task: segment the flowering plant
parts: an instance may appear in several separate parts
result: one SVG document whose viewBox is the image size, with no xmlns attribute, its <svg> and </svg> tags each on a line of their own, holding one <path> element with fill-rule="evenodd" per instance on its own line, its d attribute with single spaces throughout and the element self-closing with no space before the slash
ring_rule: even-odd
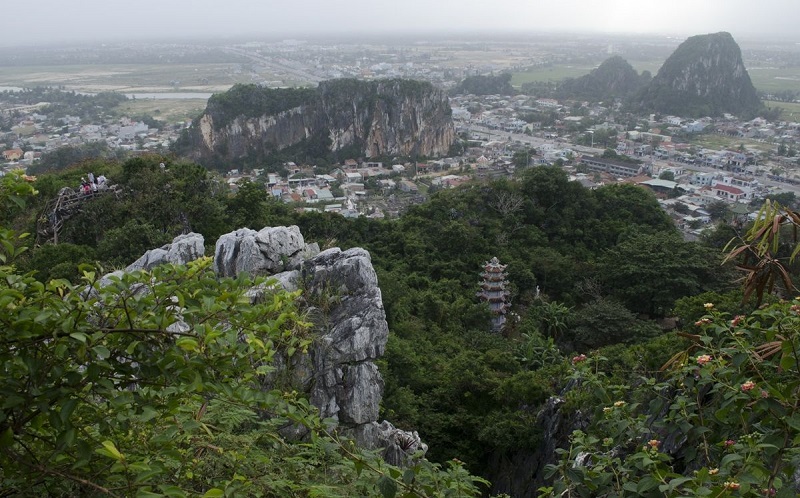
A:
<svg viewBox="0 0 800 498">
<path fill-rule="evenodd" d="M 545 496 L 796 496 L 800 491 L 796 478 L 800 456 L 800 317 L 792 309 L 800 300 L 760 308 L 748 316 L 730 316 L 715 310 L 712 302 L 705 305 L 706 315 L 699 324 L 701 333 L 693 337 L 693 347 L 674 356 L 658 375 L 644 377 L 632 386 L 612 386 L 595 365 L 592 356 L 574 366 L 581 389 L 591 393 L 601 407 L 593 424 L 586 430 L 573 433 L 570 447 L 559 450 L 560 462 L 548 468 L 553 486 L 540 489 Z"/>
</svg>

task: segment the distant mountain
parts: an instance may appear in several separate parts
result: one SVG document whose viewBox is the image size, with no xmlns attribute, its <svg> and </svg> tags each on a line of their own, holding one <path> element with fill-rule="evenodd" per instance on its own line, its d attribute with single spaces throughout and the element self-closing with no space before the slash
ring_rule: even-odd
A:
<svg viewBox="0 0 800 498">
<path fill-rule="evenodd" d="M 498 75 L 478 75 L 465 78 L 462 82 L 450 91 L 451 95 L 461 95 L 465 94 L 482 95 L 514 95 L 518 93 L 513 87 L 510 82 L 512 77 L 511 73 L 503 73 Z"/>
<path fill-rule="evenodd" d="M 742 60 L 740 48 L 728 32 L 692 36 L 682 43 L 665 62 L 651 82 L 641 93 L 637 100 L 643 109 L 664 113 L 690 117 L 715 116 L 727 113 L 744 116 L 756 114 L 762 106 Z"/>
<path fill-rule="evenodd" d="M 397 79 L 366 82 L 352 79 L 322 81 L 317 88 L 268 89 L 250 85 L 235 85 L 228 92 L 212 96 L 205 111 L 175 145 L 175 151 L 210 167 L 229 167 L 233 163 L 246 167 L 254 167 L 276 157 L 321 158 L 331 153 L 342 152 L 351 157 L 372 157 L 386 155 L 417 156 L 439 156 L 447 153 L 455 138 L 450 105 L 445 94 L 427 82 Z"/>
<path fill-rule="evenodd" d="M 644 86 L 650 81 L 649 71 L 640 76 L 632 66 L 623 58 L 619 56 L 614 56 L 604 61 L 599 67 L 594 69 L 588 74 L 578 78 L 564 80 L 557 89 L 557 98 L 565 98 L 598 101 L 616 98 L 626 98 L 636 94 Z"/>
</svg>

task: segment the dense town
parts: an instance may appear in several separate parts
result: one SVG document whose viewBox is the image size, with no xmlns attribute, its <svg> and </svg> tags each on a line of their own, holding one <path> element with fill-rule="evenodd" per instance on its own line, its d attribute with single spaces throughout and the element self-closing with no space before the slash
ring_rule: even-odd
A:
<svg viewBox="0 0 800 498">
<path fill-rule="evenodd" d="M 800 123 L 793 121 L 741 120 L 733 116 L 695 119 L 666 115 L 634 116 L 622 111 L 619 102 L 568 101 L 525 94 L 521 95 L 459 95 L 449 97 L 461 154 L 441 158 L 373 160 L 354 157 L 332 167 L 320 168 L 312 164 L 285 163 L 280 169 L 266 167 L 245 171 L 232 163 L 224 179 L 233 191 L 244 178 L 264 184 L 265 194 L 303 209 L 337 212 L 345 216 L 396 217 L 410 204 L 422 202 L 434 191 L 498 177 L 511 177 L 522 168 L 554 164 L 564 168 L 572 179 L 589 188 L 616 182 L 632 183 L 653 190 L 687 236 L 697 233 L 713 219 L 741 220 L 749 216 L 764 196 L 784 192 L 792 196 L 800 179 L 796 173 L 797 159 L 793 146 L 800 137 Z M 351 77 L 370 79 L 397 77 L 425 79 L 444 89 L 452 88 L 460 78 L 483 72 L 578 60 L 587 47 L 550 47 L 546 55 L 533 56 L 516 46 L 504 47 L 505 65 L 487 59 L 464 66 L 456 51 L 437 46 L 378 50 L 356 45 L 337 45 L 335 50 L 293 39 L 276 43 L 246 43 L 217 49 L 239 60 L 233 71 L 265 87 L 295 82 L 312 84 L 326 78 Z M 7 131 L 0 132 L 0 142 L 5 144 L 3 169 L 27 168 L 62 147 L 102 146 L 120 156 L 150 152 L 166 153 L 182 131 L 192 124 L 189 119 L 168 123 L 123 115 L 91 121 L 72 114 L 53 116 L 48 101 L 22 105 L 4 102 L 0 93 L 0 111 Z M 214 90 L 213 82 L 203 77 L 197 83 L 170 81 L 175 90 Z M 632 47 L 608 45 L 607 51 L 630 51 Z"/>
</svg>

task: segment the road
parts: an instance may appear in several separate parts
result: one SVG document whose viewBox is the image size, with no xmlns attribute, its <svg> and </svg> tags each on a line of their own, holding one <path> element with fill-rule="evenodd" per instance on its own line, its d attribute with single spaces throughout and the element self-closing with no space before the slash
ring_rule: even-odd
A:
<svg viewBox="0 0 800 498">
<path fill-rule="evenodd" d="M 298 80 L 310 83 L 319 83 L 323 78 L 305 71 L 299 63 L 280 58 L 268 57 L 235 47 L 228 46 L 223 49 L 230 53 L 249 58 L 255 63 L 266 67 L 276 73 L 284 73 L 292 76 Z"/>
<path fill-rule="evenodd" d="M 476 136 L 485 136 L 490 139 L 518 141 L 535 148 L 545 144 L 550 144 L 557 147 L 569 148 L 577 152 L 598 155 L 603 153 L 605 149 L 581 146 L 564 142 L 516 133 L 510 133 L 502 130 L 492 129 L 479 125 L 470 123 L 465 127 Z M 653 164 L 662 168 L 675 167 L 696 171 L 722 174 L 726 171 L 709 166 L 652 159 Z M 760 185 L 777 188 L 800 195 L 800 185 L 793 185 L 768 179 L 765 175 L 755 175 Z"/>
</svg>

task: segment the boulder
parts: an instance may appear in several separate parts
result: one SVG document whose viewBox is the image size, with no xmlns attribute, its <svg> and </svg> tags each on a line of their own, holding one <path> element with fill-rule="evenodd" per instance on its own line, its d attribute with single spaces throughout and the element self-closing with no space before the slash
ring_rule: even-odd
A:
<svg viewBox="0 0 800 498">
<path fill-rule="evenodd" d="M 306 245 L 298 226 L 282 227 L 267 227 L 257 232 L 247 228 L 240 229 L 222 236 L 216 243 L 214 265 L 215 272 L 222 277 L 232 277 L 241 273 L 248 273 L 254 276 L 265 275 L 270 275 L 296 268 L 307 258 L 320 251 L 316 244 Z"/>
<path fill-rule="evenodd" d="M 147 251 L 145 254 L 125 269 L 126 273 L 138 270 L 149 270 L 159 265 L 167 263 L 176 264 L 184 264 L 197 259 L 204 255 L 204 239 L 202 235 L 197 233 L 190 233 L 176 236 L 172 242 L 161 247 Z"/>
</svg>

